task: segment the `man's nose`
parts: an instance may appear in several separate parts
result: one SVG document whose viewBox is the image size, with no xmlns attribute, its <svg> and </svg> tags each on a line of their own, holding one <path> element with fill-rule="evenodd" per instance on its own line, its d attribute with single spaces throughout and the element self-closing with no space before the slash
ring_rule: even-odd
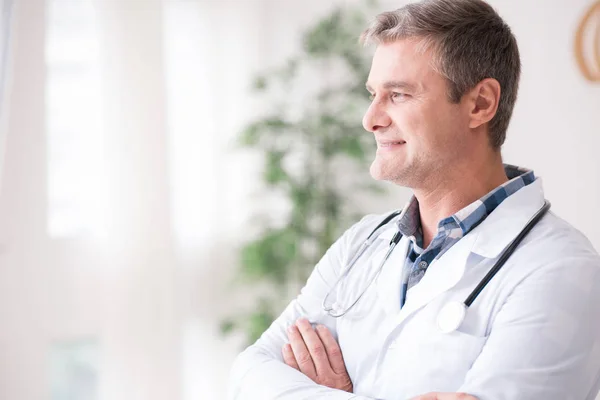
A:
<svg viewBox="0 0 600 400">
<path fill-rule="evenodd" d="M 368 131 L 373 133 L 379 130 L 389 127 L 391 123 L 391 119 L 385 110 L 381 103 L 375 100 L 371 104 L 368 109 L 363 118 L 363 125 L 364 129 Z"/>
</svg>

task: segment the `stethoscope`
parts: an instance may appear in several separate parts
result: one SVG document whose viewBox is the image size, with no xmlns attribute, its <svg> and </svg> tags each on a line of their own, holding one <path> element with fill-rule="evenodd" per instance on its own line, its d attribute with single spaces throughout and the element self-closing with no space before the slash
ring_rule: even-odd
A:
<svg viewBox="0 0 600 400">
<path fill-rule="evenodd" d="M 552 205 L 546 200 L 544 204 L 528 222 L 518 235 L 506 248 L 493 266 L 475 288 L 463 302 L 457 301 L 452 301 L 444 305 L 438 314 L 437 323 L 439 329 L 446 334 L 458 329 L 464 320 L 468 309 L 491 280 L 495 276 L 525 237 L 547 212 Z M 372 231 L 352 258 L 344 272 L 340 275 L 323 300 L 322 307 L 327 314 L 335 318 L 343 317 L 356 305 L 377 277 L 396 246 L 402 237 L 400 231 L 396 232 L 390 241 L 387 251 L 376 271 L 369 280 L 367 285 L 358 297 L 347 307 L 343 307 L 336 301 L 330 304 L 328 299 L 338 286 L 347 276 L 359 259 L 378 237 L 381 229 L 399 215 L 402 211 L 395 211 L 389 215 Z"/>
</svg>

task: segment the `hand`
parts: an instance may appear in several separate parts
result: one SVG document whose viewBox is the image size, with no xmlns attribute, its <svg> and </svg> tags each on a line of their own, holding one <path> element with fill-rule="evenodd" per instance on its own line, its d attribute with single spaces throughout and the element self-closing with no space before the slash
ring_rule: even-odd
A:
<svg viewBox="0 0 600 400">
<path fill-rule="evenodd" d="M 353 387 L 351 380 L 347 372 L 339 345 L 326 327 L 322 325 L 317 326 L 316 331 L 306 319 L 300 319 L 288 328 L 289 343 L 284 345 L 282 350 L 284 362 L 289 366 L 298 370 L 318 384 L 352 393 Z"/>
<path fill-rule="evenodd" d="M 410 400 L 479 400 L 475 397 L 464 393 L 430 393 L 422 395 L 413 398 Z"/>
</svg>

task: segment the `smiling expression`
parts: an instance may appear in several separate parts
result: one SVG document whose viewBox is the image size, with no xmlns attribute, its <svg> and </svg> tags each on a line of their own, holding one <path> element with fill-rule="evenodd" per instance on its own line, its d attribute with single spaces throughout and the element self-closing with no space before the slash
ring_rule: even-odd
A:
<svg viewBox="0 0 600 400">
<path fill-rule="evenodd" d="M 371 94 L 372 102 L 363 119 L 363 125 L 366 130 L 373 133 L 377 144 L 377 153 L 369 171 L 375 179 L 390 181 L 415 189 L 425 182 L 442 177 L 444 170 L 468 153 L 471 139 L 469 127 L 468 110 L 462 103 L 453 103 L 449 101 L 447 80 L 433 68 L 432 50 L 422 51 L 420 47 L 420 41 L 415 39 L 405 39 L 379 44 L 375 52 L 366 88 Z"/>
</svg>

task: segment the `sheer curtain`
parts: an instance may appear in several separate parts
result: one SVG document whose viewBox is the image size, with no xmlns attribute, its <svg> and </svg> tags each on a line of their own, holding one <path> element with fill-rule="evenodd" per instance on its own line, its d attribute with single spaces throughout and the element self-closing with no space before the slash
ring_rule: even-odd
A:
<svg viewBox="0 0 600 400">
<path fill-rule="evenodd" d="M 56 343 L 90 340 L 99 343 L 97 399 L 181 399 L 180 358 L 181 326 L 176 301 L 178 272 L 169 212 L 169 179 L 163 46 L 163 5 L 161 1 L 23 0 L 16 3 L 12 89 L 7 99 L 10 110 L 0 201 L 0 312 L 4 327 L 0 332 L 0 398 L 36 399 L 50 398 L 54 382 L 48 360 Z"/>
<path fill-rule="evenodd" d="M 10 60 L 10 55 L 12 39 L 12 26 L 13 0 L 0 0 L 0 178 L 2 175 L 2 167 L 4 159 L 4 155 L 6 140 L 6 118 L 8 110 L 6 102 L 7 93 L 10 88 L 9 82 Z M 1 189 L 1 177 L 0 179 L 0 191 Z"/>
<path fill-rule="evenodd" d="M 5 93 L 7 77 L 7 72 L 9 64 L 9 59 L 11 39 L 12 18 L 13 0 L 1 0 L 0 3 L 0 93 L 2 93 L 0 100 L 0 106 L 4 106 L 6 94 Z"/>
<path fill-rule="evenodd" d="M 228 367 L 237 349 L 235 339 L 223 341 L 218 332 L 219 320 L 231 306 L 228 282 L 232 273 L 243 222 L 253 209 L 246 200 L 255 187 L 256 160 L 235 150 L 233 143 L 245 120 L 256 113 L 248 89 L 253 73 L 267 62 L 264 48 L 272 39 L 264 35 L 270 1 L 218 1 L 22 0 L 17 8 L 14 87 L 7 101 L 11 112 L 0 209 L 0 312 L 5 328 L 0 331 L 0 398 L 48 398 L 53 381 L 47 361 L 54 343 L 91 339 L 99 344 L 98 399 L 145 400 L 223 398 Z"/>
</svg>

